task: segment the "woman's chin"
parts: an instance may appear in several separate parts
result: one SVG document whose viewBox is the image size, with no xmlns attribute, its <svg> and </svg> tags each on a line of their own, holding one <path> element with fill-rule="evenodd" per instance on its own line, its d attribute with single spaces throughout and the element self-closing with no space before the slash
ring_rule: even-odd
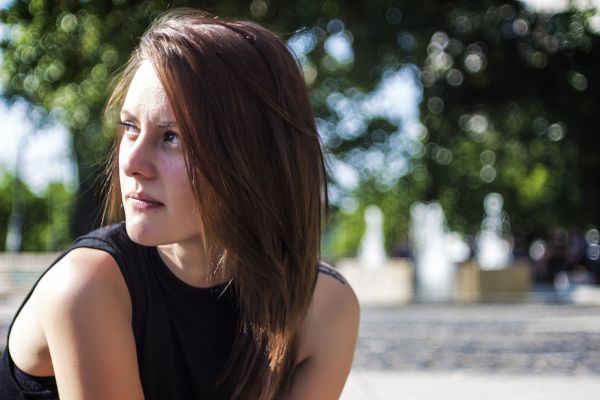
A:
<svg viewBox="0 0 600 400">
<path fill-rule="evenodd" d="M 158 227 L 155 227 L 150 223 L 146 221 L 140 221 L 135 218 L 126 218 L 126 230 L 129 237 L 132 241 L 138 244 L 146 246 L 155 246 L 162 244 L 159 237 L 160 235 L 160 231 Z"/>
<path fill-rule="evenodd" d="M 148 247 L 177 243 L 192 242 L 194 243 L 201 242 L 201 232 L 200 227 L 189 218 L 185 221 L 181 221 L 181 217 L 176 223 L 172 219 L 155 216 L 149 217 L 143 214 L 132 213 L 126 214 L 125 223 L 127 233 L 130 239 L 134 242 Z"/>
</svg>

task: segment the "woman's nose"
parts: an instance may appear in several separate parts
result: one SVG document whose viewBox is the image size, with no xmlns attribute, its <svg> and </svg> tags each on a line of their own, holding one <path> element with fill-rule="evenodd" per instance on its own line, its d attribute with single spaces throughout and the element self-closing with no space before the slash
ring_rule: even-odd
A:
<svg viewBox="0 0 600 400">
<path fill-rule="evenodd" d="M 155 163 L 156 158 L 154 154 L 152 143 L 148 135 L 142 132 L 133 140 L 125 136 L 121 139 L 120 154 L 120 162 L 123 172 L 128 176 L 148 178 L 155 178 L 157 170 Z"/>
</svg>

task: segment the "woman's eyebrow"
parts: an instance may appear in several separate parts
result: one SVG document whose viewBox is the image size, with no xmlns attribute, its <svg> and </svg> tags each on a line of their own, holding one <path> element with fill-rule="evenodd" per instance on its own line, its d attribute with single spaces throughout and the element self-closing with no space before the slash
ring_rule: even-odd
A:
<svg viewBox="0 0 600 400">
<path fill-rule="evenodd" d="M 174 121 L 168 120 L 164 120 L 166 121 L 161 121 L 156 124 L 157 127 L 163 129 L 175 127 L 177 127 L 177 123 Z M 134 122 L 138 122 L 135 116 L 130 112 L 124 109 L 121 110 L 121 115 L 122 119 L 126 119 L 130 120 Z"/>
<path fill-rule="evenodd" d="M 167 128 L 176 127 L 177 125 L 178 124 L 174 121 L 162 121 L 157 124 L 157 126 L 160 128 Z"/>
</svg>

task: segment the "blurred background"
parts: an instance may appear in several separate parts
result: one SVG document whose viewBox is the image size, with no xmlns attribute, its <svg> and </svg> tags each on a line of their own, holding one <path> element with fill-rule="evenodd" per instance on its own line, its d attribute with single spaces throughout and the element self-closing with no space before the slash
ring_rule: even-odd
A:
<svg viewBox="0 0 600 400">
<path fill-rule="evenodd" d="M 28 287 L 44 266 L 29 253 L 54 253 L 68 246 L 74 238 L 100 225 L 101 193 L 99 180 L 112 135 L 101 124 L 110 78 L 125 61 L 149 22 L 170 7 L 194 6 L 218 15 L 255 20 L 281 35 L 298 58 L 311 94 L 317 125 L 328 160 L 330 213 L 324 229 L 322 257 L 346 274 L 364 307 L 355 371 L 453 371 L 570 376 L 569 391 L 573 376 L 596 377 L 600 374 L 600 332 L 598 285 L 600 281 L 600 156 L 600 2 L 591 0 L 455 1 L 334 0 L 254 1 L 0 0 L 0 250 L 5 252 L 0 258 L 0 301 L 8 305 L 15 286 Z M 353 371 L 354 398 L 399 398 L 375 393 L 383 378 Z M 589 387 L 587 380 L 576 387 Z"/>
</svg>

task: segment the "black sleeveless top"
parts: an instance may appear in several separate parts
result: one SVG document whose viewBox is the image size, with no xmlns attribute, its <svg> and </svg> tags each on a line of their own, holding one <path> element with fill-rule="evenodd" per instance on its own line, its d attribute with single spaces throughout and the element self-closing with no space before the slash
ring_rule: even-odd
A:
<svg viewBox="0 0 600 400">
<path fill-rule="evenodd" d="M 91 248 L 106 251 L 115 259 L 123 275 L 130 294 L 132 305 L 132 328 L 136 345 L 139 373 L 145 399 L 225 399 L 229 397 L 225 391 L 213 384 L 221 375 L 238 329 L 239 315 L 235 306 L 231 285 L 224 284 L 209 288 L 197 288 L 184 283 L 171 272 L 159 256 L 156 247 L 147 247 L 134 243 L 127 235 L 124 223 L 99 229 L 77 239 L 72 247 L 58 257 L 48 270 L 69 251 L 76 248 Z M 20 370 L 13 362 L 9 353 L 7 336 L 7 344 L 0 366 L 0 399 L 58 399 L 55 377 L 34 377 Z M 33 288 L 19 309 L 20 310 L 31 295 Z"/>
</svg>

